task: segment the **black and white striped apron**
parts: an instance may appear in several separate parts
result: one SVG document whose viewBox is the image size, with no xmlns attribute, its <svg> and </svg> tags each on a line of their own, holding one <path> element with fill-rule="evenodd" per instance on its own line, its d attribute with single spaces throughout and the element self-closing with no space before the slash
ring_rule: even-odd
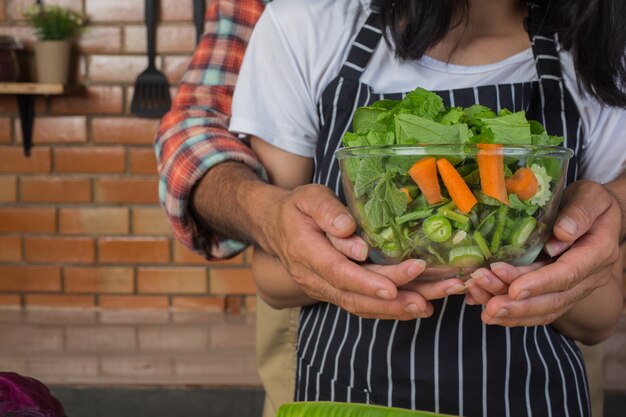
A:
<svg viewBox="0 0 626 417">
<path fill-rule="evenodd" d="M 508 328 L 484 325 L 479 318 L 483 307 L 465 305 L 463 296 L 451 296 L 434 302 L 434 313 L 431 318 L 404 321 L 361 319 L 331 304 L 320 303 L 302 308 L 297 347 L 296 401 L 336 401 L 370 403 L 468 416 L 568 416 L 590 416 L 586 376 L 582 357 L 574 342 L 549 326 Z M 533 25 L 532 11 L 529 26 L 538 75 L 538 81 L 484 86 L 437 92 L 448 106 L 467 106 L 478 103 L 494 109 L 526 110 L 528 117 L 542 122 L 550 133 L 566 137 L 565 145 L 575 150 L 578 157 L 572 160 L 568 175 L 569 182 L 576 177 L 582 139 L 580 117 L 574 102 L 563 82 L 553 31 Z M 370 86 L 360 82 L 360 77 L 382 35 L 380 15 L 373 11 L 356 37 L 338 76 L 327 86 L 318 105 L 321 125 L 315 160 L 314 182 L 329 186 L 345 203 L 337 160 L 333 156 L 345 132 L 351 128 L 354 109 L 381 99 L 401 99 L 403 94 L 376 94 Z"/>
</svg>

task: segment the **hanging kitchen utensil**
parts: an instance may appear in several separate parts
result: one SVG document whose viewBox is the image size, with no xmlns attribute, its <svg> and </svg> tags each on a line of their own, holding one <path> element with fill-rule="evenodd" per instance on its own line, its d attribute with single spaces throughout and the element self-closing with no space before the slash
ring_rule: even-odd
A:
<svg viewBox="0 0 626 417">
<path fill-rule="evenodd" d="M 166 114 L 171 106 L 171 100 L 168 80 L 164 74 L 157 69 L 155 64 L 156 48 L 155 42 L 156 36 L 156 28 L 157 4 L 156 0 L 145 0 L 145 18 L 147 30 L 147 45 L 148 67 L 138 77 L 135 83 L 134 93 L 131 106 L 131 112 L 138 117 L 153 118 L 159 118 Z"/>
<path fill-rule="evenodd" d="M 205 7 L 205 0 L 194 0 L 193 3 L 194 8 L 193 13 L 194 22 L 196 30 L 196 43 L 198 44 L 204 31 Z"/>
</svg>

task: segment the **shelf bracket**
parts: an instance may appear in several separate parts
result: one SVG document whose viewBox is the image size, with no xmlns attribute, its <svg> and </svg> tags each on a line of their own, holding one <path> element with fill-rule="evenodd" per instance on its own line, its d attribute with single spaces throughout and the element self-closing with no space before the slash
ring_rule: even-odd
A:
<svg viewBox="0 0 626 417">
<path fill-rule="evenodd" d="M 35 95 L 27 94 L 19 94 L 17 98 L 20 116 L 24 153 L 28 158 L 31 154 L 32 142 L 33 129 L 35 114 Z"/>
</svg>

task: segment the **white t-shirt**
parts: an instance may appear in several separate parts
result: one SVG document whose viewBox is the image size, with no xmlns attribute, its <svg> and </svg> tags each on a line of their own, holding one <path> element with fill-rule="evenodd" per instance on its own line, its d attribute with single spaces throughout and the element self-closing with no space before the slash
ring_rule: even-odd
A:
<svg viewBox="0 0 626 417">
<path fill-rule="evenodd" d="M 267 6 L 255 28 L 246 52 L 234 94 L 230 130 L 242 134 L 256 136 L 281 149 L 304 157 L 313 157 L 317 143 L 319 124 L 317 106 L 324 89 L 337 75 L 348 54 L 351 44 L 370 13 L 369 0 L 275 0 Z M 362 82 L 370 85 L 376 93 L 409 92 L 418 86 L 430 90 L 444 90 L 486 85 L 528 82 L 538 78 L 531 48 L 494 64 L 475 66 L 451 65 L 425 56 L 417 61 L 399 62 L 385 41 L 381 40 L 361 78 Z M 579 92 L 570 54 L 560 50 L 560 55 L 565 84 L 572 94 L 582 119 L 585 141 L 581 171 L 583 177 L 604 183 L 614 179 L 626 166 L 626 110 L 602 106 L 589 96 Z"/>
</svg>

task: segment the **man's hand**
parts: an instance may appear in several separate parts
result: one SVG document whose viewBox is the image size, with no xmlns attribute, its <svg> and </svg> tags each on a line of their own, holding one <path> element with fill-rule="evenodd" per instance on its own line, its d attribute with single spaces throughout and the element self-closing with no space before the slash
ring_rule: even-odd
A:
<svg viewBox="0 0 626 417">
<path fill-rule="evenodd" d="M 492 265 L 491 270 L 481 269 L 474 273 L 468 289 L 470 300 L 487 305 L 482 316 L 484 322 L 506 326 L 528 326 L 552 323 L 569 311 L 575 304 L 589 296 L 593 291 L 614 281 L 614 271 L 616 263 L 620 262 L 619 244 L 622 216 L 615 199 L 599 184 L 588 181 L 580 181 L 567 188 L 564 197 L 563 206 L 553 230 L 554 236 L 545 249 L 553 256 L 565 251 L 555 262 L 547 264 L 537 263 L 529 267 L 517 268 L 501 263 Z"/>
<path fill-rule="evenodd" d="M 335 304 L 350 312 L 362 317 L 406 320 L 418 317 L 426 317 L 432 315 L 432 306 L 429 300 L 465 291 L 461 280 L 455 279 L 438 282 L 420 282 L 416 278 L 424 271 L 425 263 L 420 260 L 408 260 L 397 265 L 360 265 L 350 260 L 365 261 L 369 249 L 363 240 L 353 235 L 356 229 L 356 223 L 348 211 L 329 188 L 318 185 L 304 185 L 287 192 L 277 202 L 273 220 L 264 230 L 269 252 L 278 257 L 292 278 L 311 298 Z"/>
</svg>

